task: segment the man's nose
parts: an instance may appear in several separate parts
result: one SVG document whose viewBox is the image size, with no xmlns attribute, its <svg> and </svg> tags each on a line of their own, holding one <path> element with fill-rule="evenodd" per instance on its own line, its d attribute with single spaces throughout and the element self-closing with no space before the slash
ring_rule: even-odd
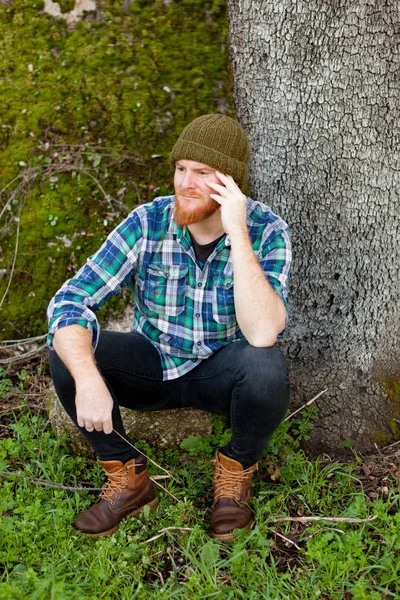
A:
<svg viewBox="0 0 400 600">
<path fill-rule="evenodd" d="M 185 189 L 190 189 L 195 187 L 195 181 L 194 174 L 187 170 L 186 169 L 182 182 L 182 187 L 187 188 Z"/>
</svg>

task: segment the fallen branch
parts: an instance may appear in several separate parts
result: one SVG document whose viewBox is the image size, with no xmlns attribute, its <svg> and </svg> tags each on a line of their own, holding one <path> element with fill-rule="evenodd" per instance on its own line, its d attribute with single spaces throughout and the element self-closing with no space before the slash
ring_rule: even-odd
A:
<svg viewBox="0 0 400 600">
<path fill-rule="evenodd" d="M 35 485 L 39 485 L 40 486 L 73 491 L 84 491 L 99 492 L 104 488 L 98 488 L 83 486 L 67 486 L 53 482 L 40 479 L 31 478 L 22 473 L 14 472 L 6 472 L 2 471 L 4 472 L 0 472 L 0 477 L 4 478 L 9 479 L 13 477 L 22 478 L 27 481 Z M 159 485 L 156 480 L 163 479 L 167 479 L 168 477 L 164 475 L 157 476 L 149 477 L 157 485 Z"/>
<path fill-rule="evenodd" d="M 288 421 L 290 419 L 296 414 L 312 404 L 314 402 L 322 395 L 329 390 L 328 389 L 327 387 L 326 389 L 322 391 L 309 401 L 305 404 L 296 410 L 283 420 L 286 421 Z"/>
<path fill-rule="evenodd" d="M 176 527 L 172 526 L 159 530 L 159 531 L 158 535 L 156 535 L 146 541 L 145 543 L 149 543 L 161 537 L 166 533 L 173 530 L 177 530 L 180 532 L 193 531 L 193 528 L 185 527 Z"/>
<path fill-rule="evenodd" d="M 29 360 L 38 356 L 47 348 L 47 344 L 44 344 L 36 348 L 21 354 L 14 356 L 9 357 L 5 359 L 0 359 L 0 365 L 5 365 L 19 363 L 24 363 L 28 358 Z"/>
<path fill-rule="evenodd" d="M 22 208 L 22 201 L 20 201 L 19 212 L 18 211 L 16 238 L 15 247 L 12 264 L 11 268 L 11 272 L 9 278 L 6 289 L 0 302 L 0 308 L 1 308 L 10 288 L 14 273 L 16 261 L 18 253 L 19 242 L 20 230 L 20 224 Z"/>
<path fill-rule="evenodd" d="M 301 523 L 314 522 L 332 522 L 355 523 L 365 523 L 370 522 L 376 520 L 379 516 L 375 515 L 369 517 L 365 519 L 356 518 L 336 517 L 320 517 L 314 516 L 304 517 L 287 517 L 275 518 L 268 520 L 269 523 L 290 522 L 297 522 Z"/>
<path fill-rule="evenodd" d="M 381 448 L 381 451 L 384 451 L 388 449 L 398 445 L 400 444 L 400 440 L 398 440 L 394 442 Z"/>
<path fill-rule="evenodd" d="M 33 343 L 41 340 L 46 338 L 48 334 L 43 334 L 38 336 L 27 338 L 8 340 L 2 340 L 0 343 L 0 347 L 4 345 L 8 347 L 18 346 L 22 344 L 31 343 Z"/>
<path fill-rule="evenodd" d="M 296 543 L 289 538 L 278 532 L 274 530 L 273 529 L 273 533 L 277 536 L 281 538 L 288 543 L 295 546 L 295 548 L 299 550 L 300 551 L 301 549 Z"/>
<path fill-rule="evenodd" d="M 63 489 L 73 491 L 99 491 L 103 488 L 95 488 L 83 486 L 67 486 L 53 482 L 29 477 L 22 473 L 14 472 L 0 472 L 0 476 L 8 479 L 13 477 L 22 478 L 27 481 L 35 485 L 36 485 L 58 489 Z"/>
</svg>

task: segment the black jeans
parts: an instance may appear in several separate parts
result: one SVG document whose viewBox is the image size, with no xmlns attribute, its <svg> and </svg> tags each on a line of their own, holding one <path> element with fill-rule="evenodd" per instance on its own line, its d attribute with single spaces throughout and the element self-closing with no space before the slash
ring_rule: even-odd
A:
<svg viewBox="0 0 400 600">
<path fill-rule="evenodd" d="M 257 348 L 250 345 L 244 340 L 227 345 L 184 376 L 170 381 L 163 381 L 159 355 L 155 347 L 140 334 L 102 331 L 95 354 L 97 364 L 114 399 L 113 415 L 113 428 L 126 437 L 120 414 L 119 405 L 137 410 L 150 411 L 182 407 L 190 407 L 230 417 L 232 432 L 231 440 L 222 451 L 226 455 L 242 464 L 245 469 L 258 461 L 272 434 L 284 417 L 289 404 L 289 381 L 286 362 L 278 347 Z M 115 433 L 89 432 L 79 427 L 101 461 L 118 460 L 125 462 L 135 456 L 135 451 Z M 77 426 L 75 403 L 75 385 L 70 373 L 53 350 L 50 354 L 50 368 L 57 394 L 67 413 Z"/>
</svg>

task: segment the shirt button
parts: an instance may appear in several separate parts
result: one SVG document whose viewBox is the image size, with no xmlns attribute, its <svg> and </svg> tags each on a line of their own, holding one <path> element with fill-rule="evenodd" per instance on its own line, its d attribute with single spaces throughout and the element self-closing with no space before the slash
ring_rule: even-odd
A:
<svg viewBox="0 0 400 600">
<path fill-rule="evenodd" d="M 200 318 L 200 313 L 197 313 L 195 314 L 196 318 Z"/>
<path fill-rule="evenodd" d="M 200 341 L 198 341 L 197 344 L 199 346 L 201 346 L 202 342 Z"/>
<path fill-rule="evenodd" d="M 202 287 L 202 283 L 200 282 L 196 285 L 198 285 L 198 287 Z"/>
</svg>

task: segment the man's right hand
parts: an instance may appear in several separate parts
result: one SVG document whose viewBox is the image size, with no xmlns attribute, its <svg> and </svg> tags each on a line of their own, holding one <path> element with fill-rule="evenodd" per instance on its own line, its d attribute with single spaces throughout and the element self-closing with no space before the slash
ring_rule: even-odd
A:
<svg viewBox="0 0 400 600">
<path fill-rule="evenodd" d="M 78 425 L 84 428 L 89 432 L 96 430 L 109 434 L 113 431 L 112 417 L 113 399 L 96 365 L 92 351 L 92 334 L 82 326 L 74 324 L 57 330 L 54 335 L 53 343 L 55 350 L 70 372 L 75 381 L 76 395 L 75 399 Z"/>
<path fill-rule="evenodd" d="M 112 415 L 113 403 L 112 397 L 103 379 L 99 373 L 98 377 L 91 377 L 90 381 L 76 382 L 76 407 L 78 426 L 85 428 L 88 432 L 97 431 L 104 431 L 104 433 L 109 434 L 113 431 Z"/>
</svg>

